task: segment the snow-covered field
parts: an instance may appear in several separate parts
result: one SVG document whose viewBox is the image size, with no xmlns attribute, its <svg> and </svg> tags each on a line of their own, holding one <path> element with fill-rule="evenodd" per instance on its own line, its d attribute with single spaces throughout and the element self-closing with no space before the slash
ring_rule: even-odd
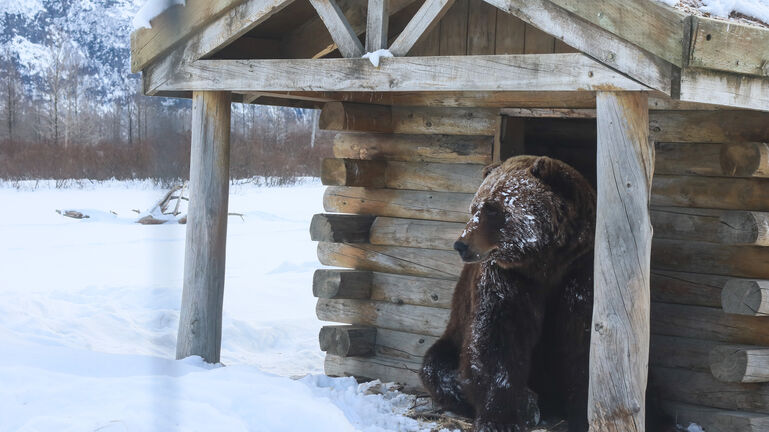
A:
<svg viewBox="0 0 769 432">
<path fill-rule="evenodd" d="M 321 322 L 316 319 L 311 288 L 312 273 L 318 266 L 314 244 L 307 233 L 312 214 L 322 211 L 322 186 L 311 180 L 297 187 L 260 188 L 249 184 L 231 186 L 230 210 L 245 216 L 230 216 L 224 309 L 222 367 L 210 367 L 197 358 L 173 361 L 181 292 L 185 226 L 174 224 L 145 226 L 134 223 L 138 216 L 133 210 L 147 211 L 163 195 L 163 189 L 143 182 L 107 182 L 56 190 L 51 183 L 24 183 L 20 189 L 0 182 L 0 431 L 349 431 L 418 430 L 431 427 L 402 416 L 413 402 L 410 396 L 388 391 L 383 395 L 369 394 L 351 378 L 329 378 L 322 375 L 322 356 L 316 341 Z M 64 218 L 55 209 L 77 209 L 92 216 L 84 220 Z"/>
</svg>

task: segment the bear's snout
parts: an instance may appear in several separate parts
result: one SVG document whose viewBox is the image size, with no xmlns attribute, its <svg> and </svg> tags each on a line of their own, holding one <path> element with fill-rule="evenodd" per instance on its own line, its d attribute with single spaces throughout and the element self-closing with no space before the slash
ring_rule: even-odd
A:
<svg viewBox="0 0 769 432">
<path fill-rule="evenodd" d="M 453 247 L 459 254 L 461 258 L 465 261 L 469 260 L 471 254 L 469 250 L 469 246 L 465 243 L 460 240 L 459 240 L 454 243 Z"/>
</svg>

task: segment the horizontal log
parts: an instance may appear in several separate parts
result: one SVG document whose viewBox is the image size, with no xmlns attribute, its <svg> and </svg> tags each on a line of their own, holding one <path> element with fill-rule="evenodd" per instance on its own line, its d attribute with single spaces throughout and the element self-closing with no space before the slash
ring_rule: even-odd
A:
<svg viewBox="0 0 769 432">
<path fill-rule="evenodd" d="M 383 159 L 391 161 L 452 163 L 489 164 L 492 160 L 492 154 L 493 138 L 485 136 L 420 135 L 339 133 L 334 137 L 333 151 L 335 158 L 343 158 L 373 160 Z"/>
<path fill-rule="evenodd" d="M 412 333 L 382 329 L 377 329 L 377 337 L 375 349 L 377 355 L 406 360 L 421 364 L 422 359 L 426 352 L 438 339 L 437 337 Z"/>
<path fill-rule="evenodd" d="M 651 329 L 654 334 L 712 340 L 737 344 L 764 346 L 769 346 L 769 317 L 753 317 L 725 314 L 721 309 L 705 307 L 668 304 L 653 302 L 651 310 Z"/>
<path fill-rule="evenodd" d="M 369 234 L 371 226 L 375 218 L 374 216 L 362 215 L 319 214 L 318 214 L 312 217 L 310 228 L 311 241 L 334 242 L 365 243 L 369 242 Z"/>
<path fill-rule="evenodd" d="M 461 259 L 455 252 L 427 249 L 361 244 L 351 244 L 320 242 L 317 249 L 320 262 L 325 265 L 331 266 L 409 275 L 447 279 L 457 279 L 463 267 Z"/>
<path fill-rule="evenodd" d="M 347 159 L 324 159 L 321 172 L 321 178 L 324 185 L 415 190 L 475 193 L 482 182 L 482 172 L 484 165 L 474 164 L 457 164 L 369 160 Z"/>
<path fill-rule="evenodd" d="M 655 146 L 656 155 L 655 174 L 717 176 L 740 177 L 769 177 L 769 146 L 765 143 L 758 142 L 711 143 L 671 143 L 657 142 Z"/>
<path fill-rule="evenodd" d="M 373 327 L 359 326 L 323 326 L 319 333 L 319 344 L 321 350 L 330 354 L 343 357 L 357 356 L 366 357 L 374 354 L 374 346 L 377 336 L 377 329 Z"/>
<path fill-rule="evenodd" d="M 712 18 L 692 16 L 692 40 L 689 55 L 689 66 L 698 68 L 713 69 L 744 74 L 763 76 L 769 75 L 767 67 L 767 58 L 769 58 L 769 35 L 766 30 L 757 26 L 733 21 L 728 21 Z"/>
<path fill-rule="evenodd" d="M 422 306 L 393 304 L 388 302 L 344 299 L 319 299 L 316 308 L 316 313 L 319 320 L 359 325 L 370 326 L 398 331 L 409 332 L 439 337 L 443 333 L 449 318 L 449 310 Z"/>
<path fill-rule="evenodd" d="M 761 246 L 732 246 L 701 242 L 692 242 L 676 240 L 655 239 L 652 244 L 651 262 L 653 267 L 660 270 L 669 270 L 696 273 L 703 273 L 725 275 L 746 278 L 769 279 L 769 248 Z"/>
<path fill-rule="evenodd" d="M 708 358 L 711 349 L 718 345 L 720 342 L 691 338 L 659 335 L 652 335 L 650 341 L 650 364 L 654 366 L 674 367 L 705 372 L 710 372 L 710 364 Z"/>
<path fill-rule="evenodd" d="M 331 212 L 348 213 L 407 218 L 445 221 L 466 223 L 470 216 L 469 211 L 470 204 L 474 195 L 465 193 L 411 191 L 399 190 L 344 187 L 327 187 L 323 199 L 324 210 Z"/>
<path fill-rule="evenodd" d="M 315 271 L 313 279 L 313 295 L 318 298 L 337 299 L 335 298 L 348 299 L 368 299 L 371 295 L 372 278 L 373 278 L 372 272 L 353 270 L 337 270 L 319 269 Z"/>
<path fill-rule="evenodd" d="M 414 107 L 392 106 L 392 132 L 398 134 L 438 134 L 472 136 L 494 136 L 497 131 L 497 120 L 499 116 L 499 111 L 495 109 L 475 108 Z"/>
<path fill-rule="evenodd" d="M 746 245 L 769 246 L 769 213 L 761 212 L 716 210 L 673 207 L 659 207 L 650 209 L 655 238 L 698 241 L 731 245 Z"/>
<path fill-rule="evenodd" d="M 734 279 L 726 282 L 721 294 L 721 299 L 722 307 L 725 313 L 752 316 L 765 316 L 769 315 L 769 281 L 765 280 L 756 280 Z"/>
<path fill-rule="evenodd" d="M 762 111 L 769 111 L 769 78 L 739 75 L 710 70 L 691 68 L 685 68 L 681 71 L 680 88 L 680 100 L 684 101 L 709 103 L 734 108 L 741 108 Z"/>
<path fill-rule="evenodd" d="M 652 268 L 651 275 L 651 297 L 653 301 L 659 302 L 714 307 L 721 307 L 721 293 L 724 286 L 731 278 L 726 276 L 669 271 Z"/>
<path fill-rule="evenodd" d="M 324 105 L 318 120 L 318 126 L 320 130 L 353 131 L 372 132 L 391 133 L 393 128 L 393 123 L 391 110 L 390 106 L 364 104 L 343 102 L 329 102 Z"/>
<path fill-rule="evenodd" d="M 690 207 L 735 210 L 769 211 L 769 180 L 758 178 L 734 178 L 682 176 L 655 175 L 651 195 L 651 203 L 655 206 Z"/>
<path fill-rule="evenodd" d="M 739 383 L 756 383 L 769 382 L 769 348 L 752 346 L 730 345 L 720 345 L 711 349 L 709 354 L 710 370 L 714 377 L 720 381 L 724 382 Z"/>
<path fill-rule="evenodd" d="M 720 159 L 722 171 L 727 175 L 742 177 L 769 177 L 769 144 L 758 142 L 748 142 L 746 143 L 734 143 L 724 144 L 721 149 Z"/>
<path fill-rule="evenodd" d="M 653 141 L 664 142 L 724 143 L 729 142 L 769 142 L 769 113 L 764 112 L 740 110 L 719 110 L 715 111 L 654 111 L 650 113 L 650 137 Z"/>
<path fill-rule="evenodd" d="M 398 304 L 405 304 L 443 308 L 450 308 L 453 294 L 457 281 L 451 280 L 419 277 L 384 273 L 373 272 L 371 289 L 371 299 L 377 301 L 383 301 Z"/>
<path fill-rule="evenodd" d="M 688 425 L 692 423 L 699 424 L 706 432 L 763 432 L 769 430 L 769 416 L 764 414 L 739 411 L 731 411 L 693 405 L 676 402 L 664 401 L 662 404 L 663 409 L 667 414 L 676 419 L 677 424 Z"/>
<path fill-rule="evenodd" d="M 390 245 L 447 250 L 453 251 L 453 245 L 465 227 L 465 223 L 420 220 L 384 217 L 377 217 L 371 227 L 370 236 L 370 243 L 378 245 Z"/>
<path fill-rule="evenodd" d="M 418 372 L 422 365 L 400 359 L 392 359 L 381 356 L 363 358 L 355 357 L 343 357 L 327 355 L 324 364 L 325 374 L 329 376 L 353 376 L 360 379 L 367 380 L 379 379 L 384 382 L 393 382 L 402 384 L 406 392 L 419 392 L 424 391 Z"/>
</svg>

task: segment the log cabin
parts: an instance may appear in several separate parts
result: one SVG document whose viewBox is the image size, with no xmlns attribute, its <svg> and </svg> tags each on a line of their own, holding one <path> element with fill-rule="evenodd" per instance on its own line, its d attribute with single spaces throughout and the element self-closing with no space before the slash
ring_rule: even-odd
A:
<svg viewBox="0 0 769 432">
<path fill-rule="evenodd" d="M 573 165 L 595 184 L 598 195 L 594 310 L 591 354 L 589 418 L 593 431 L 642 431 L 647 378 L 651 376 L 668 412 L 680 423 L 697 422 L 708 431 L 769 431 L 769 28 L 699 16 L 650 0 L 187 0 L 186 6 L 173 6 L 131 35 L 132 71 L 141 72 L 146 95 L 193 99 L 191 187 L 182 306 L 177 356 L 200 355 L 210 362 L 219 361 L 228 188 L 230 103 L 259 104 L 320 109 L 319 128 L 336 131 L 332 158 L 321 161 L 325 212 L 313 218 L 310 229 L 323 268 L 315 273 L 312 289 L 319 319 L 333 323 L 319 332 L 327 374 L 395 381 L 416 392 L 422 387 L 416 372 L 426 349 L 440 336 L 447 321 L 454 284 L 463 264 L 451 246 L 469 216 L 468 204 L 480 182 L 482 166 L 518 154 L 549 155 Z M 377 65 L 362 55 L 387 49 Z"/>
</svg>

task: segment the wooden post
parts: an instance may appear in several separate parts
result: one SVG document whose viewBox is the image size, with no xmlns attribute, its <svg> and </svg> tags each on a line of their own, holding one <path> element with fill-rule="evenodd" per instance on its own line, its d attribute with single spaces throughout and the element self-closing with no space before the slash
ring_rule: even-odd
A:
<svg viewBox="0 0 769 432">
<path fill-rule="evenodd" d="M 199 354 L 208 363 L 218 363 L 220 359 L 223 294 L 224 283 L 229 179 L 231 94 L 227 92 L 193 92 L 191 164 L 190 173 L 190 200 L 186 236 L 183 292 L 176 355 L 177 359 Z"/>
<path fill-rule="evenodd" d="M 653 149 L 648 140 L 649 126 L 647 96 L 642 93 L 598 92 L 597 97 L 597 211 L 595 253 L 595 290 L 590 362 L 590 383 L 588 412 L 591 432 L 643 432 L 649 351 L 650 295 L 650 256 L 652 233 L 649 211 L 649 203 L 654 161 Z"/>
<path fill-rule="evenodd" d="M 367 52 L 374 52 L 378 50 L 387 48 L 388 38 L 389 12 L 389 0 L 368 0 L 366 37 L 366 44 L 365 48 Z"/>
</svg>

